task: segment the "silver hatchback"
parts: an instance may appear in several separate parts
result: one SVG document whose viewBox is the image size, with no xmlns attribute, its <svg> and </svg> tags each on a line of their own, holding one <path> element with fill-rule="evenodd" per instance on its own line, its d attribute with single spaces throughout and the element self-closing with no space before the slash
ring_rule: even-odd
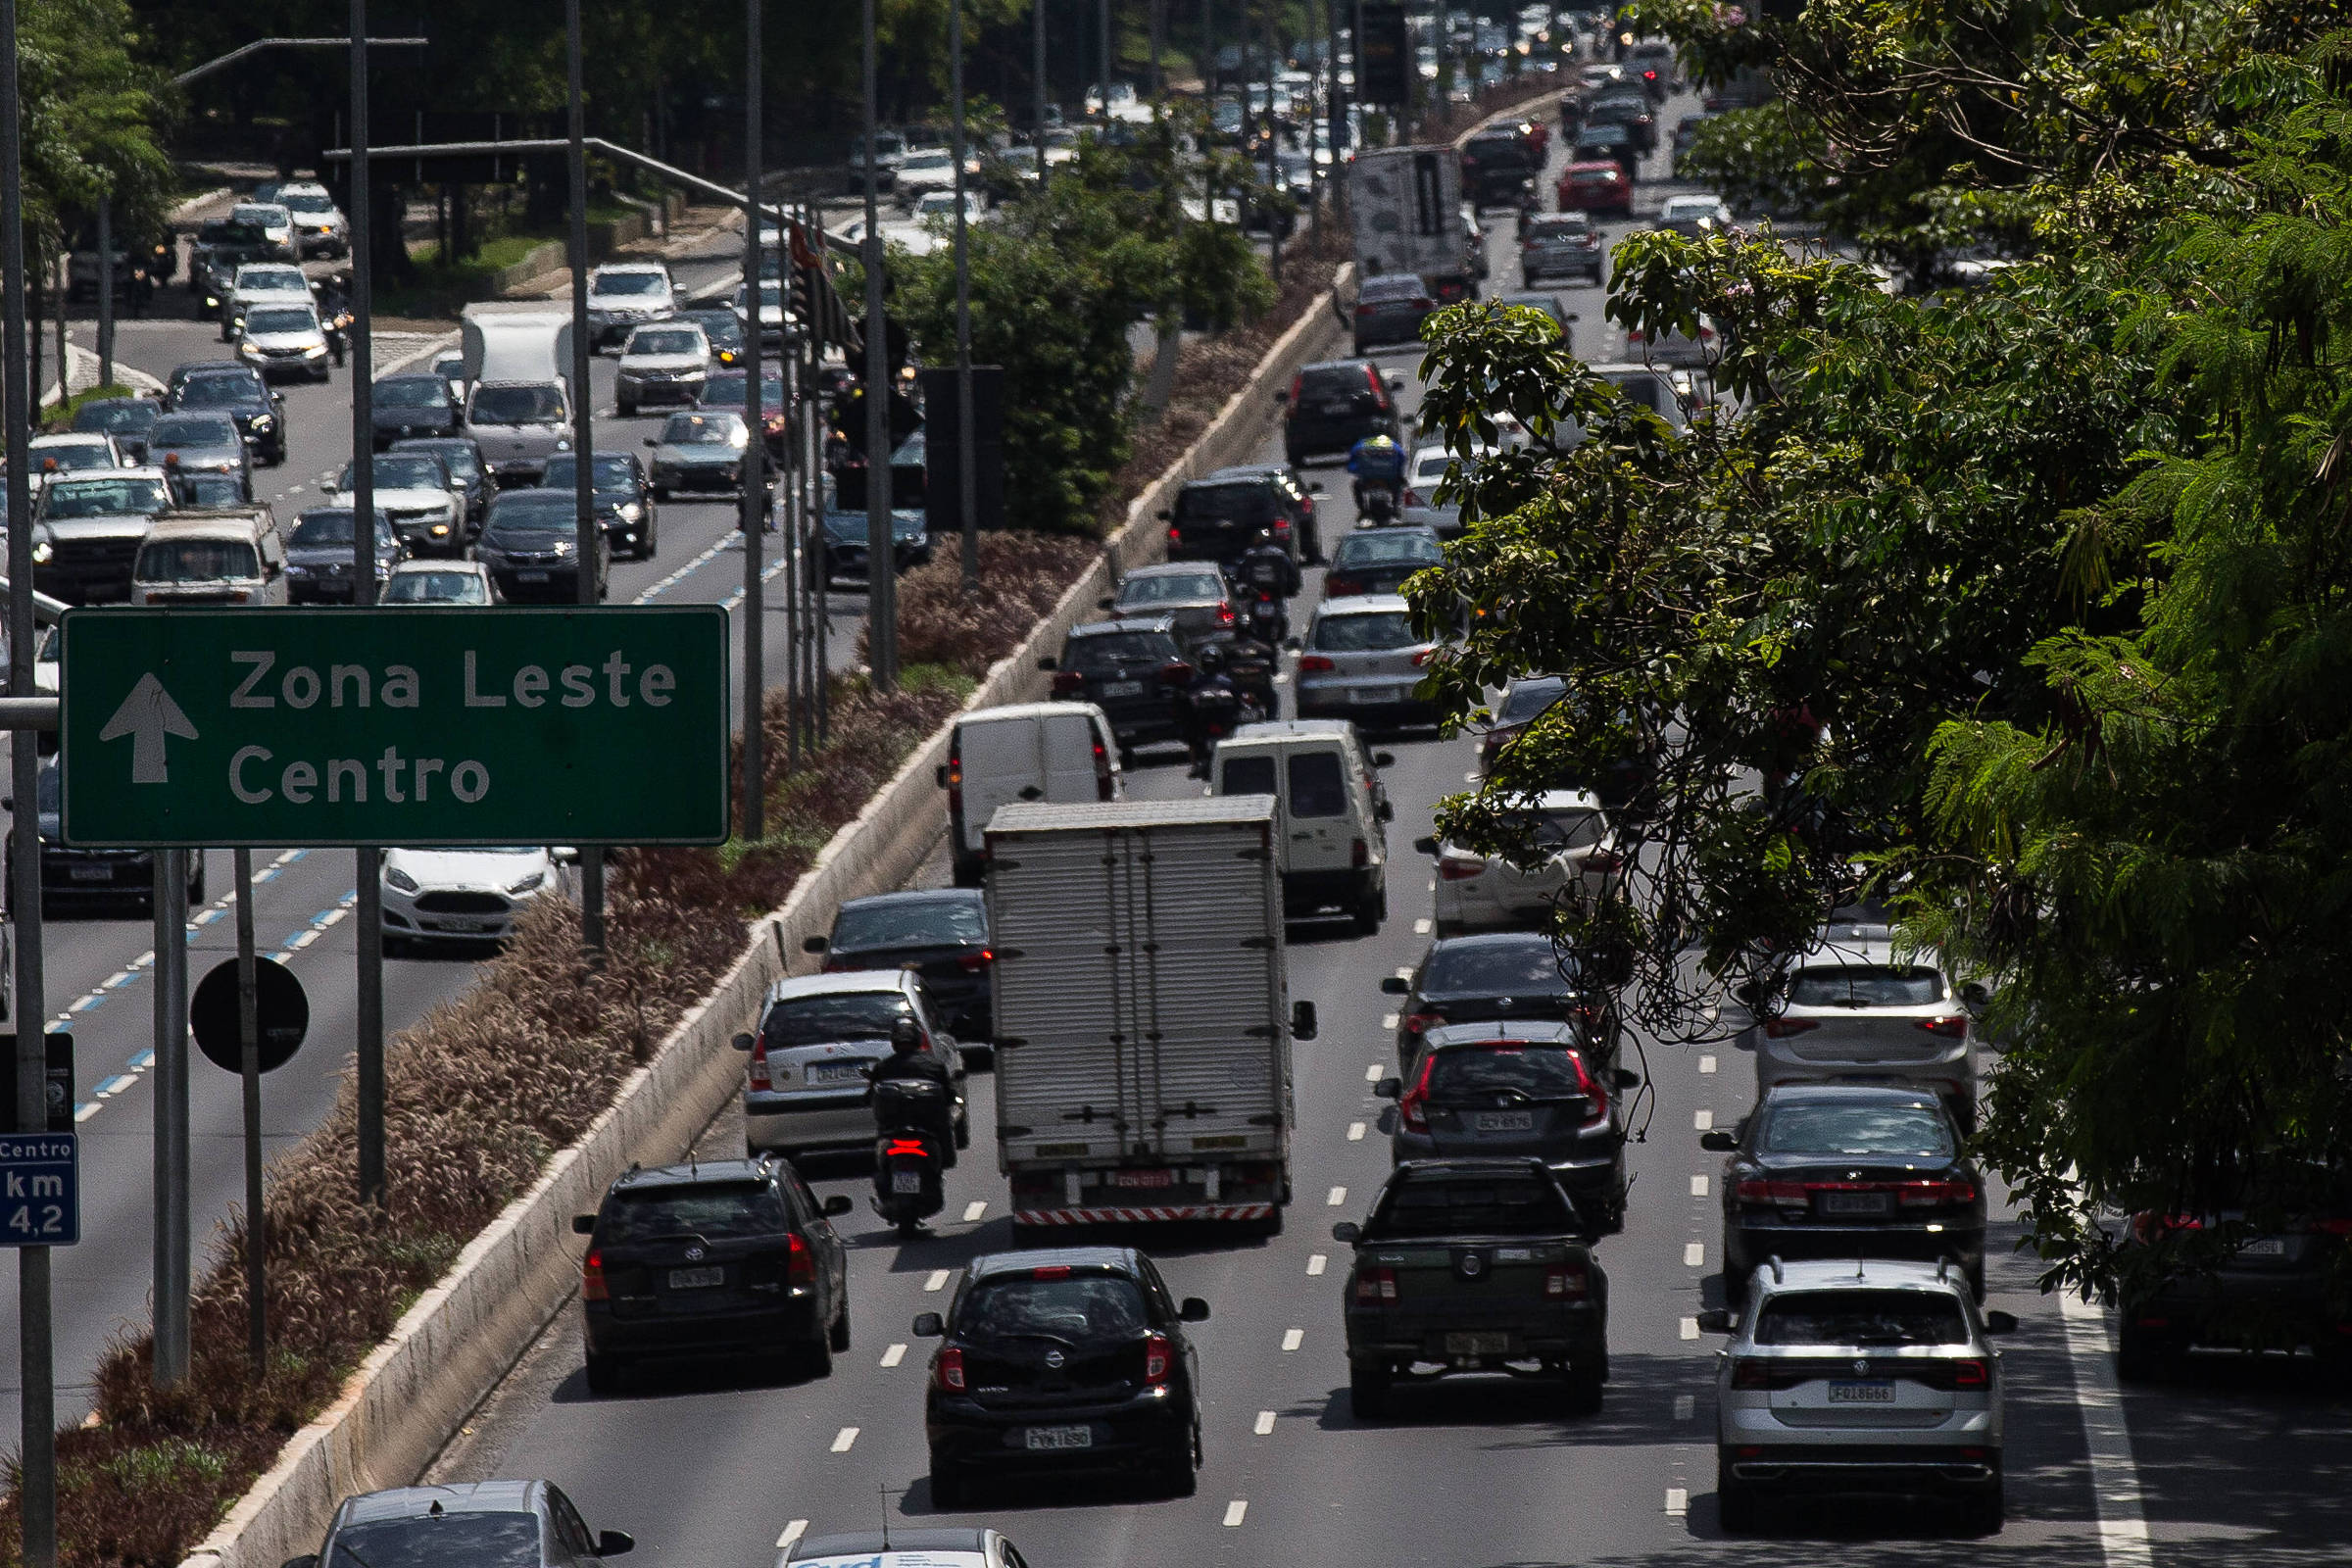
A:
<svg viewBox="0 0 2352 1568">
<path fill-rule="evenodd" d="M 1743 998 L 1754 1016 L 1737 1038 L 1738 1048 L 1754 1054 L 1758 1098 L 1781 1083 L 1849 1082 L 1894 1084 L 1935 1091 L 1946 1097 L 1965 1131 L 1975 1128 L 1977 1075 L 1971 1015 L 1940 969 L 1898 949 L 1884 937 L 1849 938 L 1833 932 L 1788 966 L 1769 990 L 1749 989 Z"/>
<path fill-rule="evenodd" d="M 1140 567 L 1121 578 L 1115 596 L 1099 601 L 1100 607 L 1121 618 L 1170 616 L 1178 643 L 1189 655 L 1207 642 L 1232 633 L 1237 620 L 1233 593 L 1222 572 L 1212 563 L 1187 562 Z"/>
<path fill-rule="evenodd" d="M 964 1069 L 956 1041 L 935 1025 L 919 980 L 909 971 L 891 969 L 820 974 L 776 982 L 766 993 L 758 1033 L 736 1037 L 736 1047 L 750 1054 L 743 1104 L 748 1153 L 870 1150 L 876 1137 L 869 1074 L 891 1052 L 891 1028 L 901 1017 L 913 1017 L 923 1030 L 924 1050 L 942 1056 L 950 1069 L 957 1147 L 967 1143 L 969 1126 Z"/>
<path fill-rule="evenodd" d="M 1297 706 L 1300 718 L 1342 717 L 1363 724 L 1433 725 L 1440 719 L 1436 705 L 1416 695 L 1438 644 L 1415 630 L 1407 603 L 1395 593 L 1329 599 L 1318 606 L 1301 643 L 1297 667 Z"/>
</svg>

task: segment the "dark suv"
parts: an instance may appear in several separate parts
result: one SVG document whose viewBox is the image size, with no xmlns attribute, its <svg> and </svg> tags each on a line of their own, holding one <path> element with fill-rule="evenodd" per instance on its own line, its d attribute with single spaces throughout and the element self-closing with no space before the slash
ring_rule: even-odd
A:
<svg viewBox="0 0 2352 1568">
<path fill-rule="evenodd" d="M 888 893 L 847 901 L 838 908 L 830 935 L 804 938 L 804 951 L 823 956 L 825 973 L 874 969 L 913 969 L 920 978 L 936 1020 L 955 1037 L 965 1058 L 994 1059 L 982 1044 L 992 1035 L 993 956 L 985 900 L 978 889 L 947 888 Z"/>
<path fill-rule="evenodd" d="M 1283 477 L 1287 470 L 1266 466 L 1220 469 L 1181 487 L 1173 507 L 1159 514 L 1167 523 L 1167 555 L 1170 561 L 1211 561 L 1230 567 L 1263 532 L 1298 559 L 1299 553 L 1298 519 L 1298 486 Z"/>
<path fill-rule="evenodd" d="M 1401 377 L 1384 378 L 1377 365 L 1366 359 L 1353 359 L 1310 364 L 1301 369 L 1283 398 L 1287 405 L 1284 437 L 1288 463 L 1298 467 L 1311 455 L 1350 451 L 1357 441 L 1378 433 L 1400 439 L 1400 423 L 1392 392 L 1401 389 Z"/>
<path fill-rule="evenodd" d="M 846 1196 L 818 1200 L 788 1162 L 769 1156 L 629 1170 L 612 1185 L 597 1214 L 574 1216 L 573 1230 L 591 1238 L 582 1272 L 587 1382 L 593 1394 L 614 1393 L 632 1362 L 651 1356 L 731 1353 L 751 1357 L 789 1356 L 813 1376 L 830 1374 L 832 1353 L 850 1348 L 846 1251 L 829 1219 L 852 1209 Z"/>
<path fill-rule="evenodd" d="M 1054 673 L 1053 695 L 1055 699 L 1095 703 L 1109 719 L 1124 761 L 1136 746 L 1183 740 L 1177 696 L 1195 674 L 1175 642 L 1172 619 L 1163 617 L 1097 622 L 1071 628 L 1059 659 L 1040 660 L 1040 667 Z"/>
<path fill-rule="evenodd" d="M 1478 207 L 1511 206 L 1526 208 L 1535 200 L 1535 179 L 1543 164 L 1526 137 L 1514 128 L 1498 127 L 1473 135 L 1463 146 L 1460 159 L 1465 197 Z"/>
<path fill-rule="evenodd" d="M 1193 1494 L 1200 1451 L 1196 1353 L 1183 1325 L 1207 1320 L 1209 1307 L 1198 1298 L 1175 1301 L 1152 1259 L 1131 1248 L 1088 1247 L 974 1257 L 946 1314 L 925 1311 L 914 1319 L 912 1333 L 944 1342 L 933 1357 L 925 1406 L 933 1507 L 955 1510 L 982 1470 L 1063 1476 L 1073 1470 L 1119 1469 L 1156 1477 L 1178 1495 Z"/>
<path fill-rule="evenodd" d="M 1325 559 L 1319 532 L 1317 497 L 1324 492 L 1321 481 L 1307 481 L 1289 464 L 1242 465 L 1216 470 L 1206 477 L 1212 481 L 1262 477 L 1270 483 L 1277 500 L 1277 514 L 1271 525 L 1277 542 L 1291 549 L 1294 559 L 1306 564 L 1319 564 Z"/>
</svg>

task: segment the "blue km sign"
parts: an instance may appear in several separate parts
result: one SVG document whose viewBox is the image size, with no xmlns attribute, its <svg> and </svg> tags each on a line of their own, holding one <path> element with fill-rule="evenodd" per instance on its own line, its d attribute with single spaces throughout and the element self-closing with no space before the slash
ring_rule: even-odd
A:
<svg viewBox="0 0 2352 1568">
<path fill-rule="evenodd" d="M 70 1133 L 0 1134 L 0 1247 L 68 1246 L 78 1242 L 78 1160 L 77 1134 Z"/>
</svg>

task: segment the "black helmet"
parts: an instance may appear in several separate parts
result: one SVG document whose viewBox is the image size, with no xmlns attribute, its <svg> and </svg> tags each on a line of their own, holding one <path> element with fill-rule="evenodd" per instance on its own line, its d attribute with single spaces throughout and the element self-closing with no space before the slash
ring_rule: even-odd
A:
<svg viewBox="0 0 2352 1568">
<path fill-rule="evenodd" d="M 914 1018 L 902 1015 L 894 1020 L 891 1030 L 890 1042 L 894 1054 L 911 1054 L 919 1049 L 922 1039 L 920 1027 Z"/>
<path fill-rule="evenodd" d="M 1215 675 L 1223 670 L 1226 661 L 1226 650 L 1220 643 L 1208 643 L 1198 652 L 1197 662 L 1201 672 L 1206 675 Z"/>
</svg>

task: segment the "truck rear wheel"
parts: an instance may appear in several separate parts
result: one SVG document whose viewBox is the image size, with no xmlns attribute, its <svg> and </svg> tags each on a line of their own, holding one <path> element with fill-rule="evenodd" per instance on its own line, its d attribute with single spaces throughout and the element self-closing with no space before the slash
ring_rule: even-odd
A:
<svg viewBox="0 0 2352 1568">
<path fill-rule="evenodd" d="M 1392 1370 L 1384 1363 L 1351 1362 L 1349 1389 L 1351 1406 L 1356 1419 L 1368 1421 L 1381 1419 L 1386 1413 L 1392 1386 Z"/>
</svg>

